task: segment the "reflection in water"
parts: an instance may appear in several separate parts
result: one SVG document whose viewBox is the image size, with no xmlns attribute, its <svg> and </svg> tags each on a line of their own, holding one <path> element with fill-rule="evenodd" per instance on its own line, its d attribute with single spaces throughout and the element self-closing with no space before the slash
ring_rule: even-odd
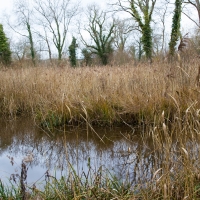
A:
<svg viewBox="0 0 200 200">
<path fill-rule="evenodd" d="M 33 120 L 21 119 L 14 121 L 1 122 L 0 139 L 0 179 L 5 180 L 9 178 L 12 173 L 20 173 L 20 165 L 24 157 L 32 153 L 34 156 L 33 162 L 31 162 L 28 170 L 28 183 L 32 183 L 43 177 L 46 171 L 49 170 L 54 175 L 56 171 L 57 176 L 60 176 L 68 172 L 68 160 L 72 165 L 78 174 L 88 171 L 88 163 L 90 160 L 90 165 L 92 169 L 98 171 L 99 167 L 102 167 L 109 170 L 112 174 L 123 180 L 128 176 L 131 182 L 141 182 L 145 179 L 150 177 L 152 166 L 155 162 L 155 156 L 151 150 L 151 145 L 144 145 L 144 141 L 138 136 L 135 135 L 131 141 L 127 139 L 124 135 L 132 134 L 132 130 L 123 128 L 117 128 L 110 130 L 106 129 L 95 129 L 103 141 L 103 143 L 95 133 L 91 133 L 87 134 L 85 130 L 79 128 L 69 129 L 65 131 L 65 137 L 63 131 L 57 131 L 54 137 L 49 137 L 41 130 L 35 126 Z M 9 158 L 14 158 L 14 165 L 12 166 Z"/>
</svg>

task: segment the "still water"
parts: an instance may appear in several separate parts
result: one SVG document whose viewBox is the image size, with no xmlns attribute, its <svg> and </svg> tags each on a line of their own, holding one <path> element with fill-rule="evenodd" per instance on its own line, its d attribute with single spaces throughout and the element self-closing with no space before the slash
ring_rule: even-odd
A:
<svg viewBox="0 0 200 200">
<path fill-rule="evenodd" d="M 7 183 L 12 174 L 20 174 L 22 160 L 29 154 L 33 155 L 33 161 L 27 164 L 28 168 L 27 182 L 30 184 L 37 183 L 44 180 L 46 171 L 53 176 L 60 177 L 69 171 L 69 162 L 77 174 L 81 174 L 83 171 L 87 173 L 89 166 L 96 172 L 100 167 L 106 169 L 113 175 L 119 178 L 124 179 L 128 175 L 130 180 L 136 182 L 140 179 L 148 176 L 150 168 L 150 160 L 153 159 L 151 152 L 151 147 L 144 144 L 138 134 L 134 134 L 134 130 L 129 127 L 117 128 L 94 128 L 96 132 L 90 131 L 89 132 L 83 127 L 75 128 L 69 127 L 64 130 L 66 131 L 60 130 L 48 134 L 35 125 L 34 120 L 26 119 L 8 120 L 1 120 L 0 127 L 0 179 L 5 183 Z"/>
</svg>

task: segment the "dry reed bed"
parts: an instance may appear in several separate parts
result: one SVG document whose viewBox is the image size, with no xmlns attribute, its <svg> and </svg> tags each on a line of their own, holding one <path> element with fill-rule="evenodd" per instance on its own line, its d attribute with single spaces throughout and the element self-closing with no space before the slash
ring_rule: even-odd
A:
<svg viewBox="0 0 200 200">
<path fill-rule="evenodd" d="M 54 194 L 57 198 L 63 195 L 63 200 L 67 191 L 76 196 L 70 199 L 79 199 L 83 196 L 87 199 L 93 199 L 97 197 L 107 199 L 176 199 L 200 199 L 200 153 L 199 149 L 200 119 L 200 89 L 196 85 L 195 81 L 198 74 L 198 62 L 186 65 L 173 64 L 173 66 L 166 64 L 155 64 L 152 66 L 142 65 L 135 67 L 131 66 L 117 67 L 72 68 L 44 67 L 13 69 L 0 70 L 0 103 L 2 115 L 9 115 L 13 116 L 23 113 L 32 115 L 42 121 L 45 120 L 51 125 L 57 125 L 64 122 L 63 117 L 67 120 L 77 120 L 102 123 L 105 122 L 110 123 L 121 120 L 130 121 L 135 117 L 138 117 L 138 122 L 144 122 L 148 124 L 145 136 L 141 135 L 144 146 L 148 146 L 149 137 L 153 139 L 152 146 L 152 150 L 147 151 L 146 160 L 142 159 L 143 151 L 137 151 L 135 170 L 129 172 L 137 174 L 141 180 L 135 187 L 123 190 L 125 185 L 120 185 L 121 182 L 113 182 L 113 185 L 102 190 L 99 183 L 90 187 L 82 188 L 85 183 L 79 177 L 72 180 L 73 187 L 65 182 L 61 184 L 61 190 L 57 190 L 57 186 L 50 186 L 57 192 Z M 45 197 L 45 193 L 40 192 L 39 194 Z M 96 188 L 92 193 L 90 188 Z M 46 192 L 55 191 L 51 189 Z M 117 189 L 114 186 L 119 185 Z"/>
<path fill-rule="evenodd" d="M 137 66 L 109 67 L 97 67 L 71 68 L 67 66 L 62 68 L 58 67 L 46 67 L 42 66 L 34 67 L 1 69 L 0 74 L 0 114 L 5 115 L 14 116 L 25 113 L 37 118 L 42 121 L 45 120 L 50 121 L 55 125 L 59 125 L 65 121 L 82 121 L 86 120 L 97 123 L 107 123 L 120 122 L 124 120 L 128 122 L 149 122 L 153 120 L 156 113 L 160 114 L 164 110 L 170 117 L 175 112 L 184 112 L 188 107 L 192 105 L 199 109 L 199 104 L 200 95 L 199 88 L 195 86 L 195 79 L 197 75 L 198 66 L 195 62 L 192 64 L 188 64 L 184 69 L 177 64 L 173 66 L 166 64 L 154 64 L 151 66 L 143 64 Z"/>
</svg>

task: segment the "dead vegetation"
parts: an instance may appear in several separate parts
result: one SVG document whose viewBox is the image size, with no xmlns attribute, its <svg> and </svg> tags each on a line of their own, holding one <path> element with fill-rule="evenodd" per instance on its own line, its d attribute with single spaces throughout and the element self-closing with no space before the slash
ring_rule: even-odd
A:
<svg viewBox="0 0 200 200">
<path fill-rule="evenodd" d="M 22 67 L 2 68 L 0 71 L 0 115 L 14 117 L 18 115 L 28 115 L 33 117 L 46 126 L 58 126 L 65 123 L 78 122 L 83 122 L 86 115 L 88 121 L 92 124 L 106 124 L 121 123 L 125 121 L 129 123 L 152 123 L 155 115 L 165 110 L 168 115 L 173 118 L 175 112 L 183 113 L 192 103 L 197 102 L 195 106 L 199 107 L 200 92 L 199 89 L 199 69 L 198 59 L 194 60 L 190 63 L 184 63 L 179 56 L 179 61 L 172 63 L 155 63 L 151 65 L 144 63 L 140 63 L 136 66 L 128 65 L 116 67 L 115 66 L 97 67 L 81 67 L 73 69 L 68 66 L 58 67 L 54 66 Z"/>
</svg>

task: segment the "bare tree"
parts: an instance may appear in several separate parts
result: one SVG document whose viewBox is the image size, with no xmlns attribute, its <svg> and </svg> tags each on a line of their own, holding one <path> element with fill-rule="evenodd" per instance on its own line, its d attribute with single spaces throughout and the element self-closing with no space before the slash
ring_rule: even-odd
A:
<svg viewBox="0 0 200 200">
<path fill-rule="evenodd" d="M 114 44 L 118 51 L 123 52 L 124 52 L 127 41 L 129 39 L 130 35 L 130 34 L 135 28 L 136 27 L 135 24 L 131 24 L 131 23 L 130 19 L 115 19 L 115 23 L 114 36 Z"/>
<path fill-rule="evenodd" d="M 53 38 L 53 43 L 57 51 L 58 55 L 58 59 L 61 60 L 62 58 L 63 51 L 66 40 L 66 37 L 69 29 L 70 23 L 75 15 L 77 14 L 78 10 L 78 3 L 74 4 L 72 0 L 48 0 L 44 1 L 38 0 L 34 0 L 36 4 L 35 9 L 38 13 L 37 17 L 43 22 L 39 25 L 43 26 L 44 32 L 43 38 L 45 39 L 49 52 L 49 56 L 51 59 L 51 53 L 49 41 L 48 36 L 48 32 L 51 33 L 51 37 Z"/>
<path fill-rule="evenodd" d="M 167 17 L 169 13 L 168 11 L 169 3 L 168 1 L 164 1 L 162 4 L 162 1 L 157 9 L 155 9 L 155 13 L 158 17 L 156 21 L 154 21 L 156 25 L 156 23 L 158 23 L 158 27 L 153 28 L 154 41 L 154 44 L 156 44 L 157 48 L 156 46 L 157 51 L 159 51 L 159 48 L 161 53 L 164 53 L 164 50 L 166 46 L 166 17 Z M 161 33 L 158 33 L 158 28 L 161 29 Z M 157 40 L 158 42 L 159 43 L 155 43 Z"/>
<path fill-rule="evenodd" d="M 100 59 L 103 65 L 107 65 L 109 56 L 113 50 L 112 48 L 112 44 L 114 40 L 113 36 L 114 32 L 115 24 L 113 20 L 110 25 L 107 22 L 107 15 L 105 12 L 101 11 L 96 6 L 92 6 L 88 8 L 88 17 L 89 23 L 88 21 L 88 26 L 83 29 L 90 35 L 90 36 L 93 42 L 93 44 L 88 44 L 90 43 L 86 42 L 81 33 L 80 33 L 82 40 L 84 44 L 91 52 L 93 54 L 97 55 Z"/>
<path fill-rule="evenodd" d="M 14 11 L 16 15 L 16 18 L 15 25 L 13 25 L 8 21 L 8 25 L 17 33 L 27 38 L 30 45 L 31 58 L 33 63 L 35 64 L 35 51 L 33 39 L 32 23 L 33 21 L 32 17 L 33 15 L 33 10 L 31 9 L 30 8 L 27 2 L 27 1 L 22 0 L 19 0 L 15 1 L 15 6 Z M 18 30 L 21 28 L 23 30 Z M 24 33 L 24 29 L 26 33 Z"/>
<path fill-rule="evenodd" d="M 27 60 L 31 60 L 32 58 L 30 44 L 27 38 L 21 38 L 21 39 L 16 42 L 17 41 L 13 41 L 12 44 L 11 48 L 13 56 L 14 59 L 20 61 Z M 38 51 L 35 51 L 35 59 L 38 60 L 40 59 L 39 49 L 38 47 Z"/>
<path fill-rule="evenodd" d="M 199 27 L 200 27 L 200 0 L 184 0 L 185 5 L 186 4 L 189 4 L 193 6 L 197 10 L 198 14 L 198 18 L 199 22 L 198 23 L 189 15 L 184 12 L 182 13 L 184 14 L 191 20 Z"/>
<path fill-rule="evenodd" d="M 14 59 L 16 59 L 20 61 L 24 60 L 26 57 L 26 53 L 28 50 L 28 46 L 26 46 L 30 43 L 28 41 L 24 40 L 20 39 L 22 40 L 20 40 L 16 42 L 13 41 L 12 44 L 11 48 Z"/>
<path fill-rule="evenodd" d="M 41 38 L 43 45 L 45 42 L 46 46 L 45 44 L 42 49 L 41 50 L 41 51 L 46 52 L 48 52 L 50 62 L 51 60 L 52 62 L 52 56 L 51 43 L 51 39 L 49 35 L 46 33 L 48 33 L 47 29 L 45 25 L 41 20 L 40 22 L 40 26 L 41 24 L 43 28 L 43 32 L 41 34 L 41 31 L 35 31 L 35 33 L 39 36 L 37 37 Z"/>
</svg>

